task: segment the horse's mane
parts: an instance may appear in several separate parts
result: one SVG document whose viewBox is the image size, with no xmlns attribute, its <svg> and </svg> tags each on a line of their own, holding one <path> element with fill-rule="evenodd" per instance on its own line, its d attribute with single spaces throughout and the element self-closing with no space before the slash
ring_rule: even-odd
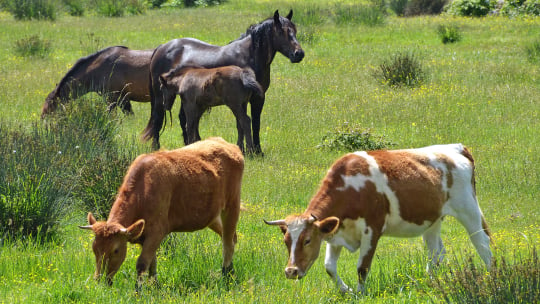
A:
<svg viewBox="0 0 540 304">
<path fill-rule="evenodd" d="M 89 65 L 90 64 L 97 58 L 104 53 L 108 51 L 113 48 L 119 47 L 125 49 L 129 49 L 125 46 L 112 46 L 98 51 L 90 55 L 78 59 L 71 69 L 69 70 L 61 80 L 57 86 L 57 90 L 65 85 L 72 76 L 81 68 Z"/>
<path fill-rule="evenodd" d="M 261 46 L 261 42 L 270 34 L 270 30 L 273 24 L 273 18 L 271 17 L 266 19 L 259 23 L 250 25 L 246 30 L 244 34 L 243 32 L 240 37 L 235 40 L 231 41 L 229 44 L 233 42 L 241 40 L 249 36 L 251 36 L 254 42 L 252 47 L 257 47 Z"/>
</svg>

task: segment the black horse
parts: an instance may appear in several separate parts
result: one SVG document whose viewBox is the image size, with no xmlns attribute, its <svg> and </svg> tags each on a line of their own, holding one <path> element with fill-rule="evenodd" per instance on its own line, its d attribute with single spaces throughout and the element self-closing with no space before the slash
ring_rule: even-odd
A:
<svg viewBox="0 0 540 304">
<path fill-rule="evenodd" d="M 176 95 L 161 89 L 159 76 L 175 68 L 191 66 L 198 66 L 206 68 L 211 68 L 229 65 L 235 65 L 241 67 L 249 67 L 254 71 L 258 82 L 266 92 L 270 84 L 270 66 L 275 56 L 276 52 L 280 52 L 294 63 L 300 62 L 304 56 L 304 52 L 296 38 L 296 27 L 291 21 L 293 13 L 292 9 L 286 17 L 281 17 L 276 9 L 273 17 L 267 19 L 258 24 L 250 26 L 240 38 L 224 46 L 216 46 L 191 38 L 175 39 L 156 48 L 151 60 L 150 69 L 151 116 L 142 136 L 145 141 L 153 137 L 153 149 L 159 149 L 160 145 L 159 140 L 160 132 L 164 125 L 165 111 L 172 108 Z M 265 99 L 254 93 L 250 100 L 253 138 L 255 153 L 262 153 L 259 136 L 260 126 L 260 117 Z M 185 143 L 187 138 L 185 126 L 186 122 L 185 112 L 181 108 L 179 116 Z"/>
</svg>

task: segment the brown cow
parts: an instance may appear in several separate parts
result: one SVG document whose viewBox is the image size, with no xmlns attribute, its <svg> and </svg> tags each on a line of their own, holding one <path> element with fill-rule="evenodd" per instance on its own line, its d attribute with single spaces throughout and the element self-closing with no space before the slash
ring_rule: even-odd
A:
<svg viewBox="0 0 540 304">
<path fill-rule="evenodd" d="M 88 214 L 88 226 L 79 227 L 93 230 L 95 237 L 93 248 L 96 259 L 96 270 L 94 278 L 99 280 L 104 273 L 109 285 L 126 257 L 127 242 L 142 244 L 142 251 L 136 263 L 138 288 L 142 282 L 143 275 L 147 272 L 151 278 L 156 279 L 156 251 L 164 237 L 171 232 L 190 232 L 208 227 L 222 237 L 223 257 L 222 271 L 225 276 L 233 272 L 232 260 L 236 241 L 236 227 L 240 210 L 240 196 L 244 162 L 243 156 L 238 146 L 228 143 L 220 138 L 211 138 L 176 150 L 155 152 L 137 157 L 127 172 L 111 210 L 107 221 L 96 221 L 92 214 Z"/>
<path fill-rule="evenodd" d="M 492 255 L 490 248 L 490 233 L 476 199 L 473 158 L 467 149 L 460 144 L 432 146 L 418 149 L 350 153 L 337 160 L 329 170 L 320 187 L 303 214 L 290 216 L 285 219 L 265 223 L 279 226 L 284 234 L 284 239 L 290 255 L 285 274 L 288 279 L 303 278 L 318 256 L 322 241 L 327 240 L 325 264 L 326 271 L 336 283 L 342 292 L 352 291 L 337 274 L 337 261 L 343 246 L 352 252 L 360 249 L 360 257 L 357 265 L 358 279 L 357 291 L 362 292 L 379 238 L 384 235 L 398 237 L 414 237 L 422 235 L 429 250 L 432 264 L 439 264 L 445 252 L 440 235 L 441 223 L 444 216 L 453 215 L 465 227 L 477 251 L 486 265 L 490 266 Z"/>
</svg>

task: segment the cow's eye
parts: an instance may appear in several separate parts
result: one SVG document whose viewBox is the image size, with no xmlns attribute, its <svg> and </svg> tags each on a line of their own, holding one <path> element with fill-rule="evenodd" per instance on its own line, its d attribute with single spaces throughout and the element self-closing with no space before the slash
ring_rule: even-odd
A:
<svg viewBox="0 0 540 304">
<path fill-rule="evenodd" d="M 309 245 L 311 240 L 310 239 L 306 239 L 304 242 L 304 246 L 305 246 Z"/>
<path fill-rule="evenodd" d="M 117 253 L 118 255 L 119 249 L 115 249 L 113 252 L 116 256 Z"/>
</svg>

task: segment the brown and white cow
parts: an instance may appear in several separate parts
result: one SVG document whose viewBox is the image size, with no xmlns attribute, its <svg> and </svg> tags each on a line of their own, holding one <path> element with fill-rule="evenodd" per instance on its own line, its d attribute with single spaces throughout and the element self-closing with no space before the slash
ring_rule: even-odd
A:
<svg viewBox="0 0 540 304">
<path fill-rule="evenodd" d="M 93 248 L 96 259 L 95 279 L 99 279 L 104 274 L 108 284 L 112 284 L 112 279 L 125 259 L 127 242 L 142 244 L 142 250 L 136 264 L 137 274 L 137 288 L 142 282 L 142 276 L 148 272 L 151 278 L 156 279 L 156 252 L 163 238 L 171 232 L 190 232 L 208 227 L 222 237 L 223 258 L 222 271 L 225 276 L 233 272 L 232 260 L 236 241 L 236 226 L 239 218 L 241 185 L 244 165 L 244 158 L 238 146 L 228 143 L 220 138 L 211 138 L 176 150 L 155 152 L 137 157 L 128 170 L 111 210 L 107 221 L 96 221 L 92 214 L 88 214 L 88 226 L 79 227 L 93 230 L 95 237 Z"/>
<path fill-rule="evenodd" d="M 284 234 L 284 240 L 289 252 L 289 261 L 284 273 L 288 279 L 303 278 L 318 256 L 322 241 L 327 240 L 325 268 L 342 292 L 352 291 L 337 274 L 337 261 L 343 246 L 352 252 L 361 249 L 357 266 L 358 278 L 357 292 L 362 292 L 379 238 L 383 235 L 397 237 L 414 237 L 422 235 L 427 246 L 432 265 L 442 261 L 445 252 L 440 234 L 442 218 L 447 215 L 454 216 L 466 229 L 472 242 L 483 261 L 489 266 L 491 262 L 490 233 L 476 199 L 473 157 L 462 144 L 431 146 L 419 149 L 361 152 L 347 154 L 336 161 L 329 170 L 320 187 L 303 214 L 289 216 L 285 219 L 265 223 L 279 226 Z"/>
</svg>

